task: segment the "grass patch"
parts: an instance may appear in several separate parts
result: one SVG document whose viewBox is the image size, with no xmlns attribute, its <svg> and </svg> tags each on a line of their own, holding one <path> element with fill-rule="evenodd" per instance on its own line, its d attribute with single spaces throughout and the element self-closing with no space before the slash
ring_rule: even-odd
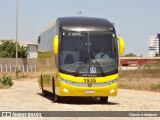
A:
<svg viewBox="0 0 160 120">
<path fill-rule="evenodd" d="M 3 87 L 2 83 L 1 85 L 0 83 L 0 89 L 4 88 Z"/>
<path fill-rule="evenodd" d="M 0 84 L 0 89 L 7 89 L 11 87 L 12 86 L 5 86 L 2 84 Z"/>
<path fill-rule="evenodd" d="M 160 83 L 156 84 L 151 84 L 151 86 L 150 86 L 152 91 L 155 91 L 160 92 Z"/>
<path fill-rule="evenodd" d="M 12 78 L 9 76 L 2 76 L 4 77 L 0 78 L 0 83 L 4 86 L 12 86 L 13 84 Z"/>
<path fill-rule="evenodd" d="M 126 89 L 144 90 L 151 91 L 155 91 L 160 92 L 160 69 L 145 69 L 141 70 L 131 70 L 119 71 L 119 88 Z"/>
<path fill-rule="evenodd" d="M 32 72 L 34 73 L 29 73 L 25 72 L 24 74 L 23 72 L 18 74 L 18 79 L 19 79 L 23 78 L 21 79 L 26 78 L 32 78 L 30 79 L 34 78 L 38 78 L 40 74 L 41 73 L 36 72 L 38 73 L 34 72 L 36 73 Z M 1 79 L 3 76 L 9 76 L 13 79 L 16 79 L 16 74 L 14 73 L 1 73 L 0 76 Z"/>
<path fill-rule="evenodd" d="M 131 79 L 126 78 L 122 78 L 124 79 L 120 79 L 118 80 L 119 84 L 119 88 L 125 89 L 129 89 L 142 90 L 146 90 L 150 91 L 150 85 L 152 84 L 150 81 L 149 83 L 147 79 L 143 79 L 137 78 L 139 79 L 135 78 L 129 78 Z"/>
<path fill-rule="evenodd" d="M 119 76 L 122 78 L 126 77 L 129 78 L 160 78 L 160 69 L 144 69 L 142 70 L 120 70 L 119 72 Z"/>
</svg>

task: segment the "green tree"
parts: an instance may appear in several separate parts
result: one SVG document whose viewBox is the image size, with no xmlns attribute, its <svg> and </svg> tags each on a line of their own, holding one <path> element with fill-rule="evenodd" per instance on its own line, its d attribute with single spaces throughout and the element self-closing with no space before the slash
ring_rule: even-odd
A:
<svg viewBox="0 0 160 120">
<path fill-rule="evenodd" d="M 136 57 L 138 56 L 132 53 L 127 53 L 129 54 L 124 55 L 124 57 Z"/>
<path fill-rule="evenodd" d="M 28 51 L 28 47 L 20 46 L 18 46 L 18 57 L 21 58 L 27 58 Z"/>
<path fill-rule="evenodd" d="M 1 45 L 0 46 L 0 57 L 7 58 L 15 58 L 16 56 L 16 44 L 11 41 L 3 41 Z M 28 50 L 28 47 L 26 47 L 18 45 L 18 57 L 21 58 L 26 58 L 28 53 L 27 54 Z"/>
</svg>

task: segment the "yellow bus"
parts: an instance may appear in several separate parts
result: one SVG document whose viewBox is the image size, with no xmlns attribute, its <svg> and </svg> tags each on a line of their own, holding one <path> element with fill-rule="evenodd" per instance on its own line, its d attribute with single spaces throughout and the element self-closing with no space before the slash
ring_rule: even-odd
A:
<svg viewBox="0 0 160 120">
<path fill-rule="evenodd" d="M 115 29 L 113 24 L 106 19 L 102 18 L 86 17 L 59 17 L 43 31 L 40 35 L 38 39 L 38 54 L 39 58 L 50 58 L 52 59 L 48 62 L 54 66 L 49 72 L 43 71 L 39 78 L 39 85 L 42 90 L 42 94 L 45 95 L 47 91 L 53 93 L 54 97 L 54 101 L 59 102 L 66 96 L 75 97 L 96 97 L 100 98 L 100 103 L 107 103 L 109 96 L 117 96 L 118 84 L 117 80 L 118 78 L 118 74 L 119 54 L 123 55 L 125 46 L 122 37 L 117 37 Z"/>
</svg>

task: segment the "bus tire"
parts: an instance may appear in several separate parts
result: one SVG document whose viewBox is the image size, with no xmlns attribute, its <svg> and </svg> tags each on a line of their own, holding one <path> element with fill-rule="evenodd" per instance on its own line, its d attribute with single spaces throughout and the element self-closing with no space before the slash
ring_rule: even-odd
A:
<svg viewBox="0 0 160 120">
<path fill-rule="evenodd" d="M 46 96 L 47 94 L 47 90 L 46 92 L 43 88 L 43 84 L 42 75 L 41 76 L 41 84 L 42 92 L 42 96 Z"/>
<path fill-rule="evenodd" d="M 61 102 L 61 96 L 59 96 L 55 94 L 54 95 L 54 101 L 57 102 Z"/>
<path fill-rule="evenodd" d="M 100 97 L 100 101 L 103 105 L 104 104 L 108 103 L 108 97 Z"/>
<path fill-rule="evenodd" d="M 54 80 L 54 76 L 52 79 L 52 91 L 54 95 L 55 93 L 55 89 Z"/>
<path fill-rule="evenodd" d="M 46 96 L 47 95 L 47 91 L 42 88 L 42 96 Z"/>
<path fill-rule="evenodd" d="M 57 95 L 56 95 L 55 91 L 54 78 L 53 76 L 52 81 L 52 88 L 54 97 L 54 101 L 57 102 L 61 102 L 61 97 Z"/>
</svg>

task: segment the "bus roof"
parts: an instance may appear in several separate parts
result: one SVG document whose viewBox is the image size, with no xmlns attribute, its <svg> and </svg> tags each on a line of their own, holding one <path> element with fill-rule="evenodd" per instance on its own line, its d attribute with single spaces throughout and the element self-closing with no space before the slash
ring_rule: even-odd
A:
<svg viewBox="0 0 160 120">
<path fill-rule="evenodd" d="M 56 25 L 56 20 L 55 20 L 51 22 L 48 26 L 44 28 L 42 32 L 39 34 L 41 34 L 47 31 Z"/>
<path fill-rule="evenodd" d="M 112 31 L 110 32 L 115 31 L 115 29 L 113 23 L 112 23 L 106 19 L 102 18 L 88 17 L 60 17 L 58 18 L 48 25 L 41 33 L 41 34 L 55 26 L 57 23 L 58 27 L 59 27 L 63 29 L 63 30 L 76 31 Z"/>
<path fill-rule="evenodd" d="M 77 31 L 113 31 L 115 30 L 113 24 L 106 19 L 102 18 L 86 17 L 61 17 L 57 19 L 57 22 L 59 26 L 60 27 L 64 30 Z"/>
</svg>

